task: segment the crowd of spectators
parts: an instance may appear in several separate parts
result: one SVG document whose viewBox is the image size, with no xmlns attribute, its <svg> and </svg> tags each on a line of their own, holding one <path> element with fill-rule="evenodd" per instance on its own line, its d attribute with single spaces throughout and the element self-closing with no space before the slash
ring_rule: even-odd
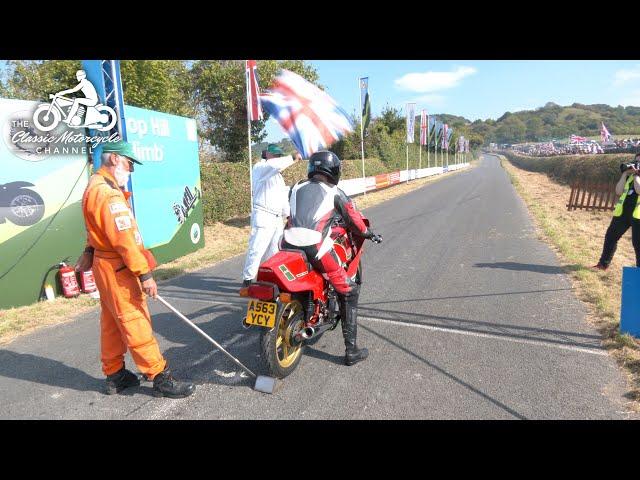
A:
<svg viewBox="0 0 640 480">
<path fill-rule="evenodd" d="M 604 144 L 594 141 L 590 141 L 579 143 L 566 143 L 554 142 L 532 143 L 512 145 L 507 148 L 517 153 L 530 156 L 537 156 L 542 157 L 560 155 L 572 155 L 612 153 L 635 153 L 640 151 L 640 138 L 630 138 L 612 141 Z"/>
</svg>

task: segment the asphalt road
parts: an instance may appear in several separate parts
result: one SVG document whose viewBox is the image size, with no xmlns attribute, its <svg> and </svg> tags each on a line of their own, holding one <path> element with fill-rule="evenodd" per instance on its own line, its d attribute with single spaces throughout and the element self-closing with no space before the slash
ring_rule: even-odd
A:
<svg viewBox="0 0 640 480">
<path fill-rule="evenodd" d="M 366 244 L 358 343 L 370 349 L 370 359 L 351 367 L 342 366 L 344 347 L 339 329 L 324 336 L 308 349 L 299 367 L 272 396 L 252 390 L 252 380 L 223 355 L 157 302 L 149 300 L 158 340 L 177 377 L 188 378 L 198 383 L 196 394 L 184 400 L 159 399 L 152 396 L 150 382 L 115 396 L 101 394 L 104 380 L 100 369 L 98 312 L 92 312 L 62 325 L 42 329 L 0 348 L 0 419 L 588 419 L 636 418 L 625 411 L 625 377 L 602 348 L 597 332 L 585 322 L 585 309 L 572 292 L 571 285 L 550 248 L 537 239 L 528 213 L 495 157 L 485 156 L 480 165 L 366 210 L 375 231 L 385 236 L 382 245 Z M 237 296 L 243 255 L 197 273 L 175 279 L 159 287 L 162 295 L 251 368 L 258 368 L 258 332 L 240 327 L 246 303 Z"/>
</svg>

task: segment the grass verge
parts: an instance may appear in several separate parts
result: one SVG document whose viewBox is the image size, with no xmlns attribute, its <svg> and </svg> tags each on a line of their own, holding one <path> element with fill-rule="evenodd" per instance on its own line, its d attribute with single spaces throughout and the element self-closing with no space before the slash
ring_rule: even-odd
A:
<svg viewBox="0 0 640 480">
<path fill-rule="evenodd" d="M 635 264 L 635 256 L 630 239 L 630 230 L 620 241 L 610 268 L 604 272 L 590 269 L 598 261 L 606 231 L 611 219 L 611 212 L 581 211 L 568 211 L 566 206 L 570 193 L 570 187 L 559 184 L 543 173 L 525 171 L 513 165 L 504 157 L 500 156 L 502 165 L 511 179 L 513 185 L 530 210 L 541 238 L 553 247 L 564 265 L 578 296 L 587 306 L 589 313 L 587 319 L 602 335 L 604 346 L 624 370 L 629 382 L 629 392 L 625 395 L 632 401 L 630 405 L 634 411 L 640 411 L 640 342 L 627 334 L 621 335 L 619 330 L 622 266 Z"/>
<path fill-rule="evenodd" d="M 221 261 L 246 252 L 250 230 L 249 217 L 243 216 L 204 226 L 205 245 L 202 249 L 162 265 L 154 271 L 154 277 L 159 283 L 184 274 L 212 266 Z M 96 308 L 100 302 L 82 294 L 79 298 L 67 299 L 60 296 L 53 301 L 39 302 L 35 304 L 11 309 L 0 310 L 0 344 L 6 344 L 21 335 L 33 332 L 37 328 L 63 323 L 71 320 L 76 316 Z M 364 209 L 410 192 L 427 184 L 435 182 L 464 170 L 459 170 L 442 175 L 428 177 L 392 186 L 385 189 L 358 196 L 357 203 L 359 209 Z M 238 274 L 240 284 L 240 271 Z"/>
</svg>

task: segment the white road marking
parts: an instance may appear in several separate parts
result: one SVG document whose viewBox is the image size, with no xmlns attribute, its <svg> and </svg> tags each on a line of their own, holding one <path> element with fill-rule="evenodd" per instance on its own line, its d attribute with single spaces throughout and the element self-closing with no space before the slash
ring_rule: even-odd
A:
<svg viewBox="0 0 640 480">
<path fill-rule="evenodd" d="M 459 329 L 443 327 L 437 327 L 429 325 L 422 325 L 372 317 L 363 316 L 359 316 L 359 320 L 366 320 L 375 322 L 384 323 L 400 326 L 423 329 L 432 331 L 436 331 L 477 337 L 488 338 L 517 343 L 543 346 L 597 355 L 606 356 L 607 352 L 603 349 L 580 347 L 555 343 L 542 340 L 532 340 L 513 338 L 505 336 L 486 333 L 472 332 Z"/>
</svg>

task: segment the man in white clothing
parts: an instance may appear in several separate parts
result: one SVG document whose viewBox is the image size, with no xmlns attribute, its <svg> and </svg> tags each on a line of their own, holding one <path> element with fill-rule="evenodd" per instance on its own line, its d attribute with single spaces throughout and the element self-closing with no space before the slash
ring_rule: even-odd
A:
<svg viewBox="0 0 640 480">
<path fill-rule="evenodd" d="M 253 203 L 251 218 L 251 231 L 248 250 L 243 271 L 243 286 L 248 286 L 256 276 L 260 264 L 278 252 L 284 226 L 283 222 L 289 215 L 288 191 L 281 173 L 285 169 L 301 158 L 300 154 L 296 152 L 295 159 L 290 155 L 285 156 L 283 150 L 275 144 L 269 144 L 261 161 L 255 164 L 252 170 L 252 181 Z"/>
</svg>

